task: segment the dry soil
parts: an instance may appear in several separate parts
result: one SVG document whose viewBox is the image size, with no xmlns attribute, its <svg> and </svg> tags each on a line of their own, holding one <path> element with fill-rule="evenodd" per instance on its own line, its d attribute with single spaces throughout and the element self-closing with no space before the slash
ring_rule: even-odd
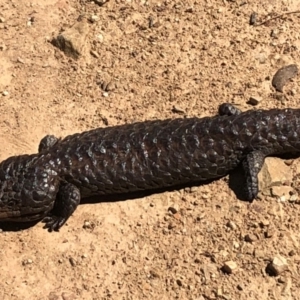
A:
<svg viewBox="0 0 300 300">
<path fill-rule="evenodd" d="M 285 85 L 283 93 L 277 92 L 271 86 L 272 77 L 279 68 L 285 65 L 300 63 L 300 0 L 205 0 L 201 1 L 111 0 L 101 5 L 101 1 L 71 0 L 0 0 L 0 160 L 13 155 L 36 152 L 39 141 L 45 134 L 65 135 L 97 127 L 151 119 L 215 115 L 219 104 L 229 101 L 244 110 L 253 108 L 248 102 L 250 96 L 258 100 L 257 108 L 272 108 L 299 107 L 299 76 Z M 0 297 L 4 299 L 238 299 L 299 299 L 300 244 L 299 221 L 300 209 L 299 202 L 281 201 L 273 197 L 264 197 L 251 203 L 240 201 L 229 187 L 227 177 L 204 186 L 152 195 L 138 200 L 81 205 L 59 233 L 48 233 L 41 224 L 22 230 L 1 231 L 0 262 L 1 270 Z M 81 16 L 87 17 L 85 46 L 79 59 L 70 58 L 50 43 L 51 39 L 74 25 Z M 290 164 L 295 190 L 299 184 L 300 160 L 296 159 Z M 273 259 L 284 265 L 277 276 L 266 271 Z M 257 12 L 256 24 L 249 25 L 250 15 Z"/>
</svg>

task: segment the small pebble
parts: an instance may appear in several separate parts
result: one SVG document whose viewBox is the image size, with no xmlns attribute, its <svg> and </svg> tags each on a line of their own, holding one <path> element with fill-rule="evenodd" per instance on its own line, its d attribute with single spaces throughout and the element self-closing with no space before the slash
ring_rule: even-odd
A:
<svg viewBox="0 0 300 300">
<path fill-rule="evenodd" d="M 0 44 L 0 51 L 5 51 L 7 48 L 5 44 Z"/>
<path fill-rule="evenodd" d="M 160 271 L 154 268 L 150 270 L 149 271 L 150 275 L 155 278 L 161 278 L 162 276 Z"/>
<path fill-rule="evenodd" d="M 103 94 L 101 94 L 105 97 L 108 97 L 109 95 L 109 93 L 107 92 L 103 92 Z"/>
<path fill-rule="evenodd" d="M 168 210 L 169 211 L 173 214 L 177 213 L 178 212 L 178 208 L 173 206 L 171 207 L 169 207 Z"/>
<path fill-rule="evenodd" d="M 83 225 L 83 228 L 86 229 L 91 229 L 92 227 L 92 226 L 91 222 L 87 221 L 85 221 Z"/>
<path fill-rule="evenodd" d="M 291 202 L 297 202 L 299 199 L 298 193 L 297 195 L 296 193 L 292 195 L 291 196 L 289 200 Z"/>
<path fill-rule="evenodd" d="M 257 60 L 258 58 L 259 63 L 262 64 L 266 63 L 267 57 L 266 53 L 259 53 L 256 58 Z M 265 79 L 268 80 L 270 79 Z"/>
<path fill-rule="evenodd" d="M 198 222 L 202 220 L 206 217 L 206 214 L 204 213 L 201 214 L 196 217 L 196 219 Z"/>
<path fill-rule="evenodd" d="M 236 249 L 238 249 L 240 246 L 238 242 L 234 241 L 233 243 L 233 247 Z"/>
<path fill-rule="evenodd" d="M 171 221 L 168 225 L 168 229 L 170 230 L 176 227 L 176 224 L 172 222 Z"/>
<path fill-rule="evenodd" d="M 257 97 L 250 97 L 248 101 L 247 100 L 247 104 L 249 104 L 253 106 L 254 106 L 258 105 L 261 101 L 261 99 Z"/>
<path fill-rule="evenodd" d="M 244 238 L 246 242 L 250 242 L 251 243 L 257 240 L 257 237 L 255 235 L 251 234 L 246 234 Z"/>
<path fill-rule="evenodd" d="M 288 269 L 288 264 L 286 258 L 280 255 L 278 255 L 273 258 L 273 260 L 267 266 L 266 270 L 269 275 L 272 276 L 277 276 L 281 274 Z"/>
<path fill-rule="evenodd" d="M 253 12 L 250 16 L 249 24 L 251 25 L 255 25 L 257 18 L 257 13 Z"/>
<path fill-rule="evenodd" d="M 237 269 L 238 267 L 236 262 L 232 261 L 228 261 L 226 262 L 225 262 L 222 268 L 222 271 L 225 273 L 230 274 L 234 273 Z"/>
<path fill-rule="evenodd" d="M 257 249 L 255 249 L 254 252 L 254 256 L 257 258 L 264 258 L 265 254 L 264 251 Z"/>
<path fill-rule="evenodd" d="M 101 44 L 103 42 L 104 38 L 105 37 L 101 34 L 98 34 L 97 37 L 98 40 Z"/>
<path fill-rule="evenodd" d="M 190 193 L 193 193 L 198 191 L 198 187 L 196 186 L 192 186 L 190 189 Z"/>
<path fill-rule="evenodd" d="M 292 251 L 289 251 L 288 255 L 289 253 L 289 256 L 294 256 L 296 254 L 295 250 L 290 250 Z"/>
<path fill-rule="evenodd" d="M 91 50 L 90 52 L 92 56 L 96 57 L 94 58 L 99 58 L 99 53 L 98 55 L 97 51 Z"/>
<path fill-rule="evenodd" d="M 293 188 L 289 186 L 275 186 L 271 188 L 271 195 L 274 197 L 276 197 L 283 202 L 289 199 L 291 194 L 293 193 Z"/>
<path fill-rule="evenodd" d="M 9 92 L 5 90 L 5 91 L 2 92 L 2 95 L 5 96 L 9 95 Z"/>
<path fill-rule="evenodd" d="M 284 284 L 286 281 L 287 280 L 283 277 L 279 277 L 278 280 L 279 283 Z"/>
<path fill-rule="evenodd" d="M 201 195 L 202 199 L 208 199 L 210 196 L 207 194 L 203 194 Z"/>
<path fill-rule="evenodd" d="M 283 89 L 284 85 L 298 74 L 298 67 L 296 64 L 292 64 L 283 67 L 278 70 L 273 77 L 272 82 L 272 86 L 277 90 L 275 91 L 283 92 Z"/>
<path fill-rule="evenodd" d="M 192 291 L 193 289 L 194 291 L 194 287 L 195 286 L 191 285 L 186 286 L 188 287 L 188 289 Z"/>
<path fill-rule="evenodd" d="M 194 10 L 193 7 L 190 7 L 186 9 L 185 12 L 192 13 L 193 13 Z"/>
<path fill-rule="evenodd" d="M 181 280 L 179 279 L 177 279 L 176 282 L 178 285 L 179 286 L 183 286 L 183 284 Z"/>
<path fill-rule="evenodd" d="M 270 225 L 270 221 L 266 219 L 265 219 L 261 221 L 260 224 L 262 227 L 266 227 Z"/>
<path fill-rule="evenodd" d="M 69 261 L 72 267 L 75 267 L 76 265 L 76 263 L 75 258 L 74 260 L 71 256 L 69 259 Z"/>
<path fill-rule="evenodd" d="M 268 229 L 265 233 L 265 237 L 268 238 L 270 238 L 274 236 L 276 232 L 276 231 L 275 227 L 272 226 L 269 228 Z"/>
<path fill-rule="evenodd" d="M 93 16 L 90 16 L 89 20 L 93 23 L 98 22 L 100 18 L 96 15 L 91 15 Z"/>
<path fill-rule="evenodd" d="M 276 29 L 272 29 L 271 32 L 270 36 L 274 38 L 277 38 L 278 36 L 278 30 Z"/>
<path fill-rule="evenodd" d="M 33 260 L 31 259 L 27 259 L 23 261 L 22 264 L 23 266 L 28 265 L 33 263 Z"/>
<path fill-rule="evenodd" d="M 185 113 L 185 111 L 179 108 L 174 105 L 171 111 L 174 113 L 183 114 Z"/>
<path fill-rule="evenodd" d="M 237 225 L 232 221 L 228 221 L 226 225 L 228 227 L 233 230 L 236 230 L 237 229 Z"/>
<path fill-rule="evenodd" d="M 112 91 L 116 88 L 116 84 L 112 82 L 109 82 L 106 86 L 106 90 L 107 92 Z"/>
<path fill-rule="evenodd" d="M 173 213 L 173 216 L 176 220 L 180 220 L 181 219 L 181 215 L 179 213 L 175 213 L 174 215 Z"/>
<path fill-rule="evenodd" d="M 223 298 L 223 292 L 222 288 L 219 287 L 219 289 L 218 287 L 215 293 L 216 294 L 218 298 Z"/>
<path fill-rule="evenodd" d="M 110 0 L 94 0 L 95 3 L 100 6 L 104 5 L 105 3 L 109 1 Z M 130 2 L 129 0 L 128 2 Z"/>
<path fill-rule="evenodd" d="M 20 63 L 24 64 L 24 60 L 22 58 L 18 57 L 17 60 L 18 63 Z"/>
</svg>

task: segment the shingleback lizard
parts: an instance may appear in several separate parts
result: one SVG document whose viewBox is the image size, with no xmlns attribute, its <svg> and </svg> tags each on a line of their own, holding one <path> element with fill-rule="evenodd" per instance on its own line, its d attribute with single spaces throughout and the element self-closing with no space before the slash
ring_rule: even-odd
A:
<svg viewBox="0 0 300 300">
<path fill-rule="evenodd" d="M 183 118 L 149 121 L 112 127 L 100 128 L 68 136 L 60 140 L 49 134 L 41 140 L 38 154 L 14 156 L 2 161 L 0 165 L 0 221 L 30 221 L 42 219 L 49 231 L 58 231 L 76 209 L 82 198 L 99 195 L 120 194 L 167 187 L 223 177 L 241 163 L 246 177 L 245 194 L 250 201 L 258 195 L 258 181 L 257 177 L 266 156 L 290 153 L 300 153 L 300 109 L 251 110 L 244 112 L 227 103 L 220 105 L 218 116 L 199 118 Z"/>
</svg>

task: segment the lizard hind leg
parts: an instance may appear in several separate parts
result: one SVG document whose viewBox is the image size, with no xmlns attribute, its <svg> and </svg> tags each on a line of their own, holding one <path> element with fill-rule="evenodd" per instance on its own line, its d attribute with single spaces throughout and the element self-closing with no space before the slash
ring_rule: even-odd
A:
<svg viewBox="0 0 300 300">
<path fill-rule="evenodd" d="M 258 178 L 258 174 L 263 166 L 266 155 L 261 151 L 256 151 L 250 152 L 242 162 L 242 165 L 246 179 L 245 193 L 246 193 L 247 200 L 251 201 L 255 198 L 256 198 L 259 191 Z"/>
<path fill-rule="evenodd" d="M 59 231 L 59 230 L 66 222 L 76 209 L 80 202 L 81 198 L 80 190 L 74 185 L 70 183 L 63 183 L 60 187 L 57 195 L 53 209 L 50 212 L 42 221 L 45 225 L 44 228 L 48 229 L 49 232 L 55 231 Z"/>
</svg>

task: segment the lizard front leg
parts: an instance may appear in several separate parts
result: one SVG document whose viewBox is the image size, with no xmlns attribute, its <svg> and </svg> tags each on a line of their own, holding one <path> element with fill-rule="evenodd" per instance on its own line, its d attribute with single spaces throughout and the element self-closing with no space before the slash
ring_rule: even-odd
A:
<svg viewBox="0 0 300 300">
<path fill-rule="evenodd" d="M 224 103 L 220 105 L 218 109 L 218 114 L 221 116 L 226 116 L 239 115 L 241 112 L 241 110 L 235 106 L 229 103 Z"/>
<path fill-rule="evenodd" d="M 48 150 L 56 144 L 60 139 L 56 137 L 53 135 L 46 135 L 46 136 L 42 138 L 39 144 L 38 148 L 38 152 L 41 152 L 45 150 Z"/>
<path fill-rule="evenodd" d="M 48 229 L 49 232 L 55 231 L 59 231 L 59 230 L 65 223 L 68 219 L 74 212 L 79 204 L 81 199 L 80 190 L 74 185 L 70 183 L 62 183 L 57 194 L 53 209 L 50 212 L 42 221 L 45 225 L 44 228 Z"/>
</svg>

